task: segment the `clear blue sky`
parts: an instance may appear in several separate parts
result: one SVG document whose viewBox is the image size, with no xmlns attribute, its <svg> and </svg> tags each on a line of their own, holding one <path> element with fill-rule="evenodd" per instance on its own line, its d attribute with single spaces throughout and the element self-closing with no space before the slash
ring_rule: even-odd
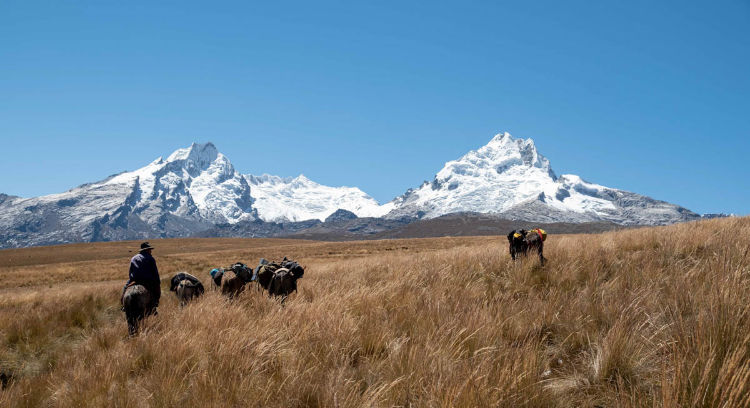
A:
<svg viewBox="0 0 750 408">
<path fill-rule="evenodd" d="M 532 138 L 558 174 L 572 173 L 596 183 L 652 196 L 701 212 L 750 213 L 750 2 L 744 0 L 690 1 L 406 2 L 402 1 L 340 2 L 45 1 L 3 0 L 0 7 L 0 192 L 28 197 L 54 193 L 125 170 L 133 170 L 194 141 L 213 141 L 242 173 L 294 176 L 302 173 L 321 184 L 357 186 L 383 203 L 434 176 L 444 163 L 488 142 L 495 133 L 507 130 L 517 137 Z"/>
</svg>

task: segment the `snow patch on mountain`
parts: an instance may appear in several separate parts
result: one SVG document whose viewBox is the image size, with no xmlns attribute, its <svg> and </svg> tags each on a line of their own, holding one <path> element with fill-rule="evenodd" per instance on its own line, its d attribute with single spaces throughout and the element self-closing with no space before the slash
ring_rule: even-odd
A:
<svg viewBox="0 0 750 408">
<path fill-rule="evenodd" d="M 264 174 L 260 176 L 244 175 L 251 188 L 251 194 L 254 200 L 254 206 L 261 220 L 272 222 L 299 221 L 313 219 L 324 220 L 339 209 L 350 211 L 360 217 L 379 217 L 390 211 L 394 207 L 390 203 L 384 206 L 379 205 L 377 201 L 356 187 L 332 187 L 319 184 L 302 175 L 294 178 Z"/>
</svg>

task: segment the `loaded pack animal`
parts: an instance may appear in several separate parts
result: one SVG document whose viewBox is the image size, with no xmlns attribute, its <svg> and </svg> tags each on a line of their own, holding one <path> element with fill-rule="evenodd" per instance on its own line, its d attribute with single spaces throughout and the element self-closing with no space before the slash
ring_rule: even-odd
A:
<svg viewBox="0 0 750 408">
<path fill-rule="evenodd" d="M 513 230 L 509 233 L 507 237 L 509 242 L 509 250 L 512 260 L 515 260 L 517 256 L 525 255 L 527 251 L 527 247 L 526 243 L 524 239 L 526 234 L 526 230 L 520 229 L 522 230 Z"/>
<path fill-rule="evenodd" d="M 210 274 L 216 286 L 221 288 L 221 293 L 231 299 L 232 299 L 244 292 L 246 284 L 252 281 L 251 269 L 241 263 L 237 262 L 228 268 L 213 269 Z"/>
<path fill-rule="evenodd" d="M 267 261 L 265 258 L 261 258 L 259 265 L 255 268 L 252 280 L 258 283 L 258 290 L 267 290 L 273 277 L 274 272 L 281 267 L 281 265 Z"/>
<path fill-rule="evenodd" d="M 147 316 L 156 314 L 156 308 L 152 303 L 152 296 L 145 286 L 138 284 L 133 284 L 126 287 L 122 300 L 123 308 L 125 312 L 128 326 L 128 331 L 130 336 L 137 334 L 141 321 Z"/>
<path fill-rule="evenodd" d="M 536 249 L 538 253 L 539 259 L 542 267 L 547 259 L 543 255 L 543 248 L 547 235 L 543 229 L 537 228 L 527 231 L 523 229 L 518 231 L 514 230 L 509 233 L 508 236 L 511 258 L 515 260 L 517 256 L 521 254 L 526 255 L 529 250 Z"/>
<path fill-rule="evenodd" d="M 529 230 L 525 236 L 525 242 L 527 247 L 527 251 L 534 249 L 537 250 L 541 265 L 544 266 L 546 259 L 543 255 L 543 248 L 547 235 L 545 231 L 539 228 Z"/>
<path fill-rule="evenodd" d="M 171 279 L 170 287 L 170 291 L 174 292 L 180 303 L 180 307 L 184 307 L 187 302 L 194 298 L 201 296 L 204 292 L 204 287 L 198 278 L 186 272 L 180 272 Z"/>
<path fill-rule="evenodd" d="M 282 296 L 282 304 L 291 293 L 297 291 L 297 280 L 301 278 L 304 274 L 304 268 L 295 261 L 289 260 L 285 257 L 280 263 L 269 262 L 262 258 L 256 270 L 253 279 L 258 281 L 259 287 L 268 291 L 269 295 L 275 297 Z"/>
</svg>

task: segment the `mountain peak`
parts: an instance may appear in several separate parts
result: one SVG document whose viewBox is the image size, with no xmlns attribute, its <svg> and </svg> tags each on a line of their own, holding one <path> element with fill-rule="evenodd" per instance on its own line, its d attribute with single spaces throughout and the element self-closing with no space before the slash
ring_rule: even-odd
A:
<svg viewBox="0 0 750 408">
<path fill-rule="evenodd" d="M 448 179 L 452 173 L 469 174 L 476 176 L 483 174 L 485 170 L 490 169 L 499 173 L 503 173 L 512 168 L 540 168 L 554 180 L 556 178 L 548 160 L 538 152 L 532 139 L 513 138 L 508 132 L 497 133 L 486 145 L 474 150 L 470 151 L 459 159 L 447 162 L 444 168 L 437 175 L 439 179 Z"/>
<path fill-rule="evenodd" d="M 476 151 L 475 155 L 483 158 L 486 160 L 504 162 L 504 167 L 511 161 L 520 159 L 520 164 L 530 167 L 535 167 L 545 169 L 554 180 L 556 178 L 550 166 L 548 159 L 538 153 L 533 139 L 513 138 L 511 134 L 507 132 L 496 134 L 487 144 Z"/>
<path fill-rule="evenodd" d="M 300 175 L 293 179 L 293 182 L 300 184 L 306 185 L 309 184 L 317 185 L 319 183 L 316 183 L 308 178 L 303 174 L 300 174 Z"/>
<path fill-rule="evenodd" d="M 192 161 L 198 164 L 207 164 L 213 162 L 218 157 L 219 153 L 215 145 L 211 142 L 204 143 L 202 144 L 193 142 L 190 147 L 178 149 L 169 156 L 167 160 L 168 162 L 172 162 L 180 160 Z"/>
<path fill-rule="evenodd" d="M 487 144 L 469 152 L 458 159 L 447 162 L 433 180 L 405 194 L 399 203 L 399 207 L 391 216 L 423 214 L 429 218 L 453 212 L 499 213 L 508 209 L 517 204 L 536 197 L 547 187 L 555 184 L 556 177 L 547 159 L 537 152 L 533 139 L 513 138 L 507 131 L 495 135 Z"/>
<path fill-rule="evenodd" d="M 515 140 L 511 135 L 509 132 L 502 132 L 497 134 L 491 139 L 490 143 L 495 143 Z"/>
</svg>

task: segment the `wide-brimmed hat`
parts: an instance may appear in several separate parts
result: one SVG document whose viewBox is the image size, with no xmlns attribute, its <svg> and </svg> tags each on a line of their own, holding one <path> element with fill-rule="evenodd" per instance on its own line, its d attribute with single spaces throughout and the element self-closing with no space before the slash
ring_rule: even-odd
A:
<svg viewBox="0 0 750 408">
<path fill-rule="evenodd" d="M 154 249 L 148 242 L 144 242 L 140 245 L 140 249 L 139 252 L 150 249 Z"/>
</svg>

